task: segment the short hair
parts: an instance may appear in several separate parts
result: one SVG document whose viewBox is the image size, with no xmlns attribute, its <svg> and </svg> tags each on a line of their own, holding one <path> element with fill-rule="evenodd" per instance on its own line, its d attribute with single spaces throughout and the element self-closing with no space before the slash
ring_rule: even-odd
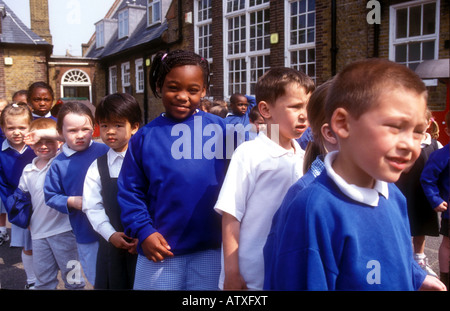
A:
<svg viewBox="0 0 450 311">
<path fill-rule="evenodd" d="M 149 83 L 152 91 L 155 97 L 160 97 L 157 91 L 158 88 L 161 89 L 164 83 L 166 75 L 174 68 L 176 67 L 188 65 L 195 65 L 200 67 L 203 71 L 204 85 L 206 90 L 209 90 L 210 74 L 209 64 L 206 59 L 191 51 L 183 50 L 176 50 L 169 52 L 164 52 L 162 51 L 157 53 L 154 58 L 151 65 L 149 75 Z"/>
<path fill-rule="evenodd" d="M 235 93 L 230 96 L 230 104 L 232 104 L 236 103 L 239 99 L 243 97 L 247 99 L 244 94 L 239 93 Z"/>
<path fill-rule="evenodd" d="M 14 97 L 18 96 L 19 95 L 23 95 L 28 96 L 28 91 L 26 90 L 19 90 L 17 91 L 13 94 L 12 99 L 14 102 Z"/>
<path fill-rule="evenodd" d="M 286 87 L 290 84 L 295 83 L 304 88 L 307 95 L 308 94 L 314 91 L 315 87 L 314 81 L 304 73 L 292 68 L 281 67 L 271 69 L 261 76 L 255 86 L 255 96 L 256 102 L 264 101 L 272 105 L 274 104 L 277 99 L 286 94 Z"/>
<path fill-rule="evenodd" d="M 1 114 L 0 119 L 0 125 L 3 129 L 6 123 L 6 118 L 10 116 L 18 116 L 22 115 L 28 117 L 30 124 L 33 119 L 31 111 L 26 103 L 20 102 L 18 103 L 11 103 L 7 105 L 6 105 Z"/>
<path fill-rule="evenodd" d="M 53 90 L 51 86 L 45 82 L 41 81 L 37 81 L 39 82 L 35 82 L 30 85 L 27 91 L 27 99 L 30 103 L 32 94 L 35 89 L 40 88 L 47 89 L 49 92 L 53 100 L 54 98 L 54 94 Z"/>
<path fill-rule="evenodd" d="M 43 129 L 47 129 L 52 128 L 56 129 L 56 121 L 54 120 L 55 119 L 42 117 L 43 118 L 39 118 L 32 121 L 30 125 L 30 131 L 34 130 Z"/>
<path fill-rule="evenodd" d="M 328 123 L 335 110 L 340 107 L 345 108 L 354 118 L 358 118 L 364 113 L 378 103 L 379 98 L 382 94 L 394 89 L 401 88 L 418 94 L 423 94 L 427 100 L 427 90 L 423 82 L 418 75 L 404 65 L 392 62 L 388 60 L 376 58 L 363 60 L 354 62 L 348 65 L 339 73 L 334 78 L 326 99 L 325 108 Z"/>
<path fill-rule="evenodd" d="M 132 125 L 137 123 L 140 126 L 142 122 L 142 114 L 140 106 L 137 100 L 132 95 L 125 93 L 113 93 L 115 94 L 108 95 L 102 98 L 95 111 L 95 121 L 98 123 L 105 121 L 121 120 L 125 119 Z"/>
<path fill-rule="evenodd" d="M 65 116 L 71 113 L 80 115 L 84 115 L 90 119 L 92 126 L 94 126 L 94 118 L 92 112 L 89 107 L 84 104 L 80 102 L 66 102 L 68 103 L 63 104 L 61 108 L 58 113 L 57 120 L 57 131 L 61 134 L 62 132 L 63 124 Z"/>
</svg>

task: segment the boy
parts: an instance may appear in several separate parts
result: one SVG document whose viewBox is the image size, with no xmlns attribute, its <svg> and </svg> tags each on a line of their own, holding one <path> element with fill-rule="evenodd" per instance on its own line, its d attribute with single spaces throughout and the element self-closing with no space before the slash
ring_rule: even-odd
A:
<svg viewBox="0 0 450 311">
<path fill-rule="evenodd" d="M 53 139 L 42 138 L 31 147 L 36 155 L 32 162 L 25 167 L 21 176 L 18 188 L 13 195 L 8 198 L 8 206 L 13 206 L 17 209 L 32 205 L 32 212 L 29 225 L 33 246 L 33 267 L 36 278 L 35 289 L 56 289 L 59 282 L 57 278 L 58 267 L 62 274 L 62 279 L 67 289 L 81 289 L 85 285 L 83 279 L 75 280 L 69 280 L 73 267 L 69 262 L 78 263 L 78 254 L 76 242 L 68 216 L 46 205 L 44 199 L 43 187 L 46 174 L 53 160 L 57 153 L 61 143 Z M 56 122 L 49 118 L 42 118 L 34 120 L 31 124 L 30 130 L 56 129 Z"/>
<path fill-rule="evenodd" d="M 306 106 L 311 93 L 314 89 L 314 81 L 304 74 L 289 68 L 278 68 L 270 70 L 260 78 L 255 89 L 256 100 L 261 114 L 267 124 L 267 137 L 262 131 L 254 140 L 241 144 L 232 156 L 229 168 L 215 207 L 216 212 L 222 214 L 223 258 L 219 287 L 223 289 L 262 289 L 264 276 L 263 247 L 268 234 L 273 216 L 289 187 L 301 177 L 304 152 L 295 140 L 300 137 L 306 127 Z"/>
<path fill-rule="evenodd" d="M 248 113 L 252 107 L 249 107 L 249 103 L 247 98 L 244 94 L 236 93 L 230 96 L 230 111 L 227 115 L 225 120 L 227 124 L 241 124 L 245 125 L 249 124 Z M 252 106 L 256 105 L 254 102 Z"/>
<path fill-rule="evenodd" d="M 266 276 L 265 288 L 279 290 L 411 290 L 424 289 L 445 290 L 445 286 L 436 278 L 426 274 L 413 259 L 411 242 L 405 198 L 394 184 L 402 172 L 413 164 L 420 152 L 420 143 L 426 129 L 425 117 L 427 94 L 425 86 L 418 76 L 405 66 L 385 60 L 371 59 L 350 64 L 334 78 L 325 103 L 326 118 L 336 136 L 340 149 L 325 156 L 325 170 L 307 187 L 297 194 L 292 203 L 286 206 L 283 230 L 277 241 L 279 246 L 273 256 L 272 274 Z"/>
<path fill-rule="evenodd" d="M 421 175 L 420 180 L 424 192 L 434 211 L 441 212 L 441 227 L 440 232 L 443 236 L 439 250 L 439 258 L 440 278 L 448 288 L 449 284 L 450 247 L 449 232 L 449 218 L 448 201 L 450 198 L 450 191 L 449 187 L 450 183 L 450 170 L 449 166 L 450 160 L 450 143 L 445 146 L 433 152 L 426 163 Z M 450 136 L 450 112 L 447 112 L 445 120 L 447 125 L 445 129 L 446 134 Z"/>
<path fill-rule="evenodd" d="M 139 129 L 141 121 L 141 112 L 139 104 L 133 96 L 125 93 L 117 93 L 105 96 L 95 109 L 95 120 L 99 125 L 101 137 L 104 143 L 110 147 L 108 153 L 93 161 L 87 172 L 84 183 L 82 210 L 87 216 L 94 230 L 103 237 L 99 241 L 99 248 L 97 256 L 96 275 L 94 289 L 132 289 L 134 281 L 134 275 L 137 256 L 136 251 L 137 239 L 132 239 L 125 235 L 120 218 L 120 208 L 117 202 L 117 178 L 121 169 L 124 157 L 127 150 L 129 140 Z"/>
</svg>

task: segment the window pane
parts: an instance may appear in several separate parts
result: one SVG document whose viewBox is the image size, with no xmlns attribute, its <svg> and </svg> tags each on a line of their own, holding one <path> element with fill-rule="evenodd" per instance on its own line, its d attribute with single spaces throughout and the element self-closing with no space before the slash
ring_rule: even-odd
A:
<svg viewBox="0 0 450 311">
<path fill-rule="evenodd" d="M 420 52 L 420 48 L 421 44 L 419 43 L 413 43 L 409 45 L 408 58 L 408 62 L 410 62 L 419 61 L 421 53 Z"/>
<path fill-rule="evenodd" d="M 427 42 L 423 42 L 422 51 L 422 60 L 430 60 L 434 59 L 435 47 L 435 42 L 433 41 L 429 41 Z"/>
<path fill-rule="evenodd" d="M 423 35 L 432 34 L 436 33 L 435 32 L 436 5 L 435 3 L 432 3 L 424 5 L 423 20 Z"/>
<path fill-rule="evenodd" d="M 421 34 L 421 6 L 415 6 L 417 7 L 412 7 L 410 8 L 409 31 L 409 37 L 422 35 Z"/>
<path fill-rule="evenodd" d="M 405 38 L 407 34 L 407 9 L 401 9 L 397 10 L 397 16 L 396 23 L 397 21 L 396 27 L 396 38 Z"/>
<path fill-rule="evenodd" d="M 407 48 L 406 44 L 401 44 L 403 45 L 397 45 L 395 48 L 395 62 L 403 63 L 406 62 L 406 54 Z"/>
</svg>

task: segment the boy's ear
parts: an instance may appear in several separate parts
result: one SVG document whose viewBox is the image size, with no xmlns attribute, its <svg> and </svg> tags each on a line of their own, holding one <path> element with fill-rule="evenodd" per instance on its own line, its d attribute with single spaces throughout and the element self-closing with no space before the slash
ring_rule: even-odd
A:
<svg viewBox="0 0 450 311">
<path fill-rule="evenodd" d="M 322 125 L 321 130 L 322 135 L 326 141 L 330 143 L 330 144 L 337 145 L 338 143 L 336 136 L 331 127 L 328 123 L 326 123 Z"/>
<path fill-rule="evenodd" d="M 330 124 L 331 128 L 331 129 L 335 134 L 337 139 L 338 138 L 347 138 L 349 134 L 349 118 L 350 116 L 347 110 L 341 107 L 340 107 L 336 109 L 332 115 Z"/>
<path fill-rule="evenodd" d="M 139 123 L 135 123 L 131 125 L 131 134 L 133 135 L 138 131 L 139 127 Z"/>
<path fill-rule="evenodd" d="M 264 119 L 270 119 L 271 117 L 270 105 L 266 102 L 264 101 L 260 101 L 258 104 L 258 108 L 261 115 Z"/>
</svg>

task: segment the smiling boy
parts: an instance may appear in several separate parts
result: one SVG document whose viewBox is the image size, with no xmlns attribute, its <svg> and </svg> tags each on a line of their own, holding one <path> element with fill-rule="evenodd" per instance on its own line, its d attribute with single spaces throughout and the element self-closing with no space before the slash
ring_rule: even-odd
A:
<svg viewBox="0 0 450 311">
<path fill-rule="evenodd" d="M 297 195 L 291 204 L 287 206 L 284 228 L 279 240 L 279 251 L 273 255 L 275 266 L 265 289 L 286 290 L 415 290 L 420 289 L 445 290 L 445 286 L 436 278 L 427 275 L 413 259 L 405 197 L 393 183 L 399 178 L 401 173 L 412 165 L 420 154 L 420 143 L 426 129 L 425 115 L 427 104 L 427 94 L 425 86 L 418 76 L 405 66 L 378 59 L 371 59 L 350 64 L 335 77 L 327 97 L 325 109 L 327 119 L 338 140 L 340 150 L 328 154 L 325 159 L 325 170 L 312 184 Z"/>
</svg>

